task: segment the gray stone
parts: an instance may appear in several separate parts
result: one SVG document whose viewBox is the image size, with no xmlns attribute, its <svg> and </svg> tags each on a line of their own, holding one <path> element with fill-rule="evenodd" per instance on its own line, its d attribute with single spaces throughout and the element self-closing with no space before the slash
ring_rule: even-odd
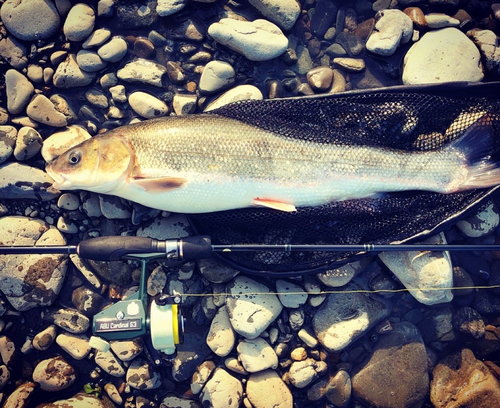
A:
<svg viewBox="0 0 500 408">
<path fill-rule="evenodd" d="M 107 62 L 103 61 L 99 55 L 94 51 L 84 49 L 80 50 L 76 56 L 76 61 L 79 66 L 83 71 L 90 72 L 96 72 L 101 70 L 107 66 Z"/>
<path fill-rule="evenodd" d="M 160 406 L 162 408 L 172 407 L 181 408 L 201 408 L 198 402 L 191 399 L 183 398 L 179 397 L 174 394 L 168 394 L 163 397 Z M 139 407 L 138 405 L 135 406 Z"/>
<path fill-rule="evenodd" d="M 155 296 L 162 293 L 167 281 L 167 276 L 163 269 L 161 265 L 159 265 L 152 271 L 148 277 L 147 282 L 147 293 L 151 296 Z"/>
<path fill-rule="evenodd" d="M 93 8 L 83 3 L 78 3 L 72 7 L 67 16 L 63 28 L 63 32 L 68 40 L 78 42 L 83 41 L 92 33 L 95 22 L 95 13 Z"/>
<path fill-rule="evenodd" d="M 127 64 L 117 72 L 118 78 L 126 82 L 147 84 L 159 87 L 162 87 L 162 78 L 166 71 L 165 67 L 153 61 L 144 59 L 137 59 Z"/>
<path fill-rule="evenodd" d="M 33 64 L 29 64 L 31 65 L 28 65 L 27 73 L 27 77 L 32 81 L 36 83 L 42 83 L 43 81 L 43 68 L 39 65 Z"/>
<path fill-rule="evenodd" d="M 47 306 L 53 303 L 62 287 L 67 267 L 67 256 L 47 254 L 48 255 L 2 255 L 0 263 L 0 289 L 15 309 L 24 311 L 41 306 Z M 19 216 L 0 217 L 0 237 L 3 245 L 65 245 L 67 240 L 54 228 L 42 221 Z"/>
<path fill-rule="evenodd" d="M 35 156 L 40 150 L 42 146 L 43 141 L 41 135 L 34 129 L 30 127 L 22 127 L 18 132 L 16 141 L 16 145 L 14 151 L 14 157 L 19 161 L 24 161 L 29 159 Z"/>
<path fill-rule="evenodd" d="M 184 8 L 188 1 L 189 0 L 158 0 L 158 5 L 157 3 L 156 11 L 160 17 L 165 17 L 173 14 L 178 12 Z"/>
<path fill-rule="evenodd" d="M 335 375 L 331 377 L 326 387 L 325 393 L 327 400 L 335 406 L 340 408 L 344 408 L 348 406 L 351 399 L 352 391 L 352 383 L 351 378 L 348 372 L 344 370 L 339 370 Z"/>
<path fill-rule="evenodd" d="M 455 28 L 445 28 L 426 33 L 420 40 L 411 47 L 404 58 L 403 77 L 404 84 L 440 83 L 451 81 L 462 81 L 479 82 L 484 78 L 479 51 L 476 46 L 459 30 Z M 436 58 L 437 54 L 441 58 Z"/>
<path fill-rule="evenodd" d="M 76 360 L 81 360 L 85 358 L 90 352 L 91 348 L 89 344 L 89 339 L 86 335 L 82 334 L 61 333 L 57 336 L 56 340 L 57 344 L 73 358 Z"/>
<path fill-rule="evenodd" d="M 65 88 L 63 89 L 86 86 L 93 82 L 95 78 L 95 74 L 83 71 L 79 66 L 76 60 L 76 56 L 73 54 L 69 54 L 65 60 L 59 64 L 53 77 L 53 84 L 58 88 Z"/>
<path fill-rule="evenodd" d="M 307 293 L 304 292 L 303 288 L 296 284 L 295 283 L 278 279 L 276 282 L 276 289 L 280 301 L 284 307 L 295 309 L 306 303 L 308 297 Z"/>
<path fill-rule="evenodd" d="M 204 110 L 205 112 L 213 110 L 228 104 L 242 100 L 262 100 L 263 96 L 261 92 L 257 87 L 253 85 L 246 84 L 244 85 L 239 85 L 227 91 L 217 98 L 211 102 L 209 104 Z"/>
<path fill-rule="evenodd" d="M 329 0 L 318 0 L 315 5 L 315 11 L 311 19 L 311 31 L 320 37 L 324 36 L 329 28 L 334 24 L 337 14 L 338 10 L 338 6 L 334 3 Z"/>
<path fill-rule="evenodd" d="M 241 340 L 237 346 L 238 356 L 245 370 L 250 373 L 254 373 L 268 369 L 276 369 L 278 365 L 278 358 L 275 352 L 267 342 L 259 337 L 251 340 Z"/>
<path fill-rule="evenodd" d="M 293 408 L 293 398 L 292 394 L 287 386 L 280 377 L 274 370 L 266 370 L 249 376 L 246 386 L 246 394 L 251 403 L 254 408 L 266 408 L 270 407 L 277 408 Z"/>
<path fill-rule="evenodd" d="M 384 10 L 378 12 L 375 17 L 376 19 L 375 28 L 366 43 L 367 50 L 376 54 L 387 56 L 393 55 L 399 45 L 409 42 L 413 34 L 413 22 L 408 16 L 401 11 L 396 9 Z"/>
<path fill-rule="evenodd" d="M 427 397 L 429 389 L 429 380 L 426 349 L 419 332 L 415 326 L 407 322 L 393 324 L 394 331 L 381 337 L 368 360 L 361 365 L 352 375 L 353 398 L 368 406 L 377 406 L 390 408 L 409 407 L 422 407 Z"/>
<path fill-rule="evenodd" d="M 222 61 L 210 61 L 204 68 L 200 78 L 199 87 L 201 93 L 210 94 L 218 92 L 230 86 L 235 80 L 235 76 L 236 74 L 234 68 L 229 63 Z"/>
<path fill-rule="evenodd" d="M 317 361 L 311 358 L 309 358 L 302 361 L 294 361 L 290 367 L 289 374 L 290 382 L 297 388 L 304 388 L 317 379 L 321 374 L 325 373 L 328 367 L 326 363 L 322 361 Z"/>
<path fill-rule="evenodd" d="M 212 377 L 207 383 L 200 394 L 200 400 L 203 406 L 209 406 L 215 408 L 238 408 L 241 403 L 243 395 L 243 388 L 240 381 L 231 375 L 225 370 L 221 368 L 217 368 Z"/>
<path fill-rule="evenodd" d="M 158 15 L 156 11 L 157 0 L 132 0 L 125 2 L 115 2 L 116 6 L 116 19 L 120 28 L 128 30 L 143 27 L 147 27 L 155 23 L 158 19 Z"/>
<path fill-rule="evenodd" d="M 162 382 L 160 373 L 152 369 L 146 360 L 141 358 L 135 358 L 130 365 L 127 371 L 126 378 L 127 383 L 133 388 L 141 390 L 148 390 L 155 389 L 161 386 Z"/>
<path fill-rule="evenodd" d="M 18 38 L 25 41 L 44 40 L 49 38 L 59 30 L 60 20 L 59 14 L 53 2 L 49 0 L 7 0 L 1 7 L 0 17 L 6 28 L 10 32 Z"/>
<path fill-rule="evenodd" d="M 59 191 L 51 187 L 53 180 L 43 171 L 37 168 L 14 162 L 0 166 L 0 198 L 17 199 L 35 199 L 44 201 L 48 201 L 59 196 Z"/>
<path fill-rule="evenodd" d="M 465 236 L 472 238 L 481 238 L 492 234 L 497 228 L 500 223 L 500 218 L 497 206 L 491 202 L 487 207 L 475 215 L 467 219 L 459 221 L 456 226 Z"/>
<path fill-rule="evenodd" d="M 65 115 L 58 111 L 52 102 L 45 95 L 38 94 L 32 99 L 28 105 L 26 110 L 28 115 L 31 119 L 46 125 L 57 127 L 63 127 L 68 124 Z"/>
<path fill-rule="evenodd" d="M 322 272 L 316 275 L 319 281 L 326 285 L 330 287 L 340 287 L 345 285 L 351 281 L 353 277 L 359 273 L 367 266 L 367 262 L 364 257 L 364 259 L 346 264 L 334 269 L 330 269 L 324 272 Z"/>
<path fill-rule="evenodd" d="M 104 302 L 104 298 L 100 294 L 93 291 L 83 286 L 80 286 L 73 291 L 72 296 L 72 302 L 75 306 L 77 310 L 88 316 L 92 316 L 96 314 L 100 311 L 101 307 Z"/>
<path fill-rule="evenodd" d="M 21 113 L 27 105 L 34 91 L 34 87 L 28 79 L 24 75 L 13 69 L 9 69 L 5 75 L 5 83 L 7 98 L 7 108 L 10 113 L 15 114 Z"/>
<path fill-rule="evenodd" d="M 43 314 L 43 318 L 53 323 L 59 327 L 71 333 L 76 334 L 81 334 L 86 332 L 90 326 L 90 322 L 89 318 L 79 312 L 75 310 L 60 308 L 62 309 L 54 309 L 50 310 Z"/>
<path fill-rule="evenodd" d="M 139 115 L 145 118 L 149 119 L 159 117 L 166 116 L 168 112 L 168 107 L 165 102 L 148 93 L 140 91 L 137 91 L 130 94 L 128 98 L 129 103 L 131 108 Z"/>
<path fill-rule="evenodd" d="M 111 35 L 111 31 L 107 29 L 103 28 L 101 28 L 92 32 L 92 33 L 86 40 L 82 45 L 82 48 L 87 49 L 89 48 L 101 46 L 103 44 L 109 39 Z"/>
<path fill-rule="evenodd" d="M 223 357 L 228 355 L 232 350 L 236 341 L 236 337 L 233 328 L 232 328 L 226 308 L 224 307 L 219 308 L 211 323 L 210 329 L 208 333 L 206 341 L 211 350 L 218 356 Z"/>
<path fill-rule="evenodd" d="M 23 70 L 27 65 L 27 50 L 25 45 L 14 37 L 9 36 L 0 40 L 0 56 L 8 63 L 14 68 L 18 70 Z"/>
<path fill-rule="evenodd" d="M 119 103 L 123 103 L 127 102 L 127 98 L 126 93 L 125 86 L 121 85 L 117 85 L 109 88 L 109 92 L 111 93 L 113 101 Z"/>
<path fill-rule="evenodd" d="M 193 234 L 193 231 L 186 216 L 182 214 L 172 214 L 165 218 L 159 217 L 148 223 L 143 223 L 137 232 L 137 236 L 149 237 L 155 239 L 164 240 L 170 238 L 182 238 Z"/>
<path fill-rule="evenodd" d="M 316 336 L 321 344 L 328 350 L 333 352 L 342 350 L 373 327 L 380 321 L 387 317 L 390 311 L 387 305 L 377 298 L 364 293 L 336 293 L 329 295 L 319 310 L 314 313 L 313 320 L 313 326 Z M 353 282 L 345 286 L 345 291 L 355 291 L 362 288 Z"/>
<path fill-rule="evenodd" d="M 272 294 L 268 287 L 254 280 L 244 276 L 238 276 L 231 282 L 227 284 L 226 291 L 228 294 L 226 302 L 226 306 L 232 326 L 237 333 L 248 339 L 255 339 L 274 321 L 281 312 L 283 307 L 276 296 Z"/>
<path fill-rule="evenodd" d="M 484 338 L 485 334 L 485 324 L 480 314 L 474 309 L 470 307 L 463 307 L 455 311 L 453 318 L 453 326 L 460 332 L 468 334 L 472 336 L 476 339 Z"/>
<path fill-rule="evenodd" d="M 109 350 L 105 352 L 101 351 L 97 351 L 95 357 L 95 363 L 100 367 L 107 373 L 112 376 L 117 377 L 121 377 L 126 374 L 125 370 L 112 351 Z"/>
<path fill-rule="evenodd" d="M 123 38 L 119 37 L 113 37 L 110 41 L 103 45 L 98 49 L 98 53 L 102 60 L 113 63 L 121 61 L 124 58 L 128 51 L 127 44 Z"/>
<path fill-rule="evenodd" d="M 128 219 L 131 217 L 131 213 L 130 209 L 119 197 L 113 196 L 103 195 L 99 195 L 99 203 L 102 214 L 108 219 Z"/>
<path fill-rule="evenodd" d="M 114 0 L 99 0 L 98 5 L 98 16 L 101 17 L 110 17 L 114 14 L 115 4 Z"/>
<path fill-rule="evenodd" d="M 76 380 L 76 370 L 60 356 L 56 356 L 42 361 L 38 363 L 33 372 L 33 381 L 39 384 L 41 389 L 45 391 L 54 392 L 60 391 L 72 385 Z"/>
<path fill-rule="evenodd" d="M 249 0 L 249 3 L 257 9 L 265 17 L 285 30 L 290 30 L 294 25 L 300 15 L 301 7 L 298 1 L 294 0 Z"/>
<path fill-rule="evenodd" d="M 268 21 L 259 19 L 252 22 L 247 22 L 224 18 L 217 23 L 213 23 L 208 29 L 208 33 L 218 42 L 237 52 L 242 54 L 248 59 L 252 61 L 265 61 L 275 58 L 284 53 L 288 46 L 288 40 L 277 26 Z"/>
</svg>

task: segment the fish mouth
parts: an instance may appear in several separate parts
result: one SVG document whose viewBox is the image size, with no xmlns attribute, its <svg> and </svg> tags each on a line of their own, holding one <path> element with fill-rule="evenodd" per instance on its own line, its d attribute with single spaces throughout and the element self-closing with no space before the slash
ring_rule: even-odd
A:
<svg viewBox="0 0 500 408">
<path fill-rule="evenodd" d="M 46 172 L 53 180 L 53 182 L 52 187 L 56 189 L 60 189 L 65 187 L 65 184 L 68 184 L 66 178 L 62 175 L 59 173 L 54 172 L 49 164 L 46 168 Z"/>
</svg>

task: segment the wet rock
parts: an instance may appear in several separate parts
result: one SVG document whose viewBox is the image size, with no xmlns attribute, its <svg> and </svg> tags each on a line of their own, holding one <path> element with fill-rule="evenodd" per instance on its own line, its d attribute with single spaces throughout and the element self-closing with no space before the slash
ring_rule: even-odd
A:
<svg viewBox="0 0 500 408">
<path fill-rule="evenodd" d="M 32 0 L 28 1 L 8 0 L 2 5 L 0 15 L 1 19 L 8 31 L 20 39 L 26 41 L 43 40 L 47 39 L 56 33 L 59 28 L 60 22 L 59 14 L 53 2 L 45 0 Z"/>
<path fill-rule="evenodd" d="M 345 285 L 357 274 L 368 265 L 365 260 L 360 260 L 362 261 L 357 261 L 346 264 L 334 269 L 328 269 L 327 271 L 319 273 L 316 276 L 320 282 L 330 287 L 340 287 Z"/>
<path fill-rule="evenodd" d="M 122 361 L 127 362 L 132 360 L 143 351 L 143 343 L 141 339 L 137 337 L 137 339 L 117 341 L 110 341 L 111 349 L 118 358 Z"/>
<path fill-rule="evenodd" d="M 338 293 L 330 294 L 327 299 L 313 317 L 313 326 L 315 334 L 320 343 L 327 349 L 331 351 L 337 351 L 342 350 L 373 327 L 380 321 L 388 316 L 389 312 L 388 306 L 380 300 L 366 294 L 358 293 Z M 344 288 L 348 291 L 361 289 L 360 286 L 354 283 L 350 283 Z"/>
<path fill-rule="evenodd" d="M 75 310 L 60 308 L 62 309 L 57 309 L 49 310 L 43 314 L 44 319 L 52 322 L 63 329 L 71 333 L 76 334 L 81 334 L 87 331 L 90 326 L 90 320 L 86 316 Z"/>
<path fill-rule="evenodd" d="M 239 342 L 237 349 L 239 358 L 245 370 L 250 373 L 253 373 L 265 370 L 269 368 L 276 369 L 278 365 L 278 358 L 275 352 L 265 340 L 260 337 L 252 340 L 243 340 Z"/>
<path fill-rule="evenodd" d="M 97 351 L 95 357 L 95 363 L 100 367 L 107 373 L 112 376 L 117 377 L 121 377 L 126 374 L 125 370 L 122 365 L 115 356 L 110 350 L 105 352 L 101 351 Z"/>
<path fill-rule="evenodd" d="M 56 356 L 42 361 L 36 366 L 33 372 L 33 381 L 39 384 L 41 389 L 45 391 L 55 392 L 60 391 L 72 385 L 76 380 L 76 370 L 60 356 Z"/>
<path fill-rule="evenodd" d="M 100 277 L 105 280 L 124 286 L 130 284 L 133 267 L 130 265 L 121 261 L 103 262 L 99 261 L 87 260 L 93 271 Z"/>
<path fill-rule="evenodd" d="M 351 378 L 348 372 L 344 370 L 339 370 L 334 376 L 330 378 L 329 382 L 327 383 L 325 393 L 327 400 L 335 406 L 341 408 L 347 407 L 351 399 L 352 391 L 352 383 Z"/>
<path fill-rule="evenodd" d="M 203 389 L 200 395 L 200 400 L 203 406 L 209 406 L 215 408 L 235 408 L 239 407 L 242 400 L 243 392 L 243 388 L 239 380 L 232 376 L 225 370 L 221 368 L 217 368 L 211 378 Z"/>
<path fill-rule="evenodd" d="M 151 368 L 146 360 L 141 358 L 137 358 L 132 362 L 127 371 L 126 380 L 128 384 L 132 387 L 136 389 L 142 390 L 146 390 L 155 389 L 161 386 L 162 381 L 160 373 Z"/>
<path fill-rule="evenodd" d="M 352 379 L 353 395 L 354 399 L 369 406 L 382 406 L 390 408 L 405 407 L 421 407 L 427 398 L 429 387 L 429 379 L 425 347 L 418 329 L 409 322 L 394 323 L 392 332 L 380 337 L 379 341 L 375 346 L 370 358 L 353 373 Z"/>
<path fill-rule="evenodd" d="M 265 61 L 277 57 L 285 52 L 288 45 L 288 40 L 277 26 L 268 21 L 259 19 L 252 22 L 239 21 L 231 19 L 225 18 L 211 25 L 208 29 L 208 33 L 218 42 L 237 52 L 242 54 L 251 61 Z"/>
<path fill-rule="evenodd" d="M 429 310 L 425 318 L 418 326 L 425 341 L 429 343 L 436 341 L 446 342 L 455 340 L 455 335 L 452 322 L 453 316 L 453 309 L 449 306 L 443 306 L 445 307 L 436 308 Z"/>
<path fill-rule="evenodd" d="M 321 37 L 325 35 L 327 31 L 334 23 L 337 15 L 338 7 L 336 4 L 328 0 L 317 0 L 315 7 L 315 12 L 311 20 L 311 31 L 319 37 Z"/>
<path fill-rule="evenodd" d="M 301 8 L 300 3 L 295 0 L 249 0 L 249 3 L 257 9 L 265 17 L 285 30 L 289 30 L 292 28 L 300 14 Z"/>
<path fill-rule="evenodd" d="M 410 18 L 400 10 L 393 9 L 379 11 L 375 17 L 376 21 L 374 30 L 366 43 L 367 50 L 379 55 L 388 56 L 393 55 L 400 44 L 404 44 L 410 41 L 413 33 L 413 24 Z"/>
<path fill-rule="evenodd" d="M 162 87 L 162 78 L 166 71 L 165 67 L 153 61 L 144 59 L 137 59 L 128 63 L 122 68 L 118 70 L 117 74 L 118 78 L 126 82 L 147 84 L 159 87 Z"/>
<path fill-rule="evenodd" d="M 89 344 L 89 338 L 85 335 L 80 335 L 68 333 L 61 333 L 56 339 L 57 344 L 73 358 L 76 360 L 81 360 L 85 358 L 90 352 L 91 348 Z"/>
<path fill-rule="evenodd" d="M 226 286 L 226 292 L 229 294 L 226 301 L 226 306 L 232 326 L 237 333 L 248 339 L 253 339 L 258 337 L 276 318 L 280 314 L 283 307 L 276 296 L 274 294 L 264 295 L 258 294 L 270 292 L 268 287 L 247 277 L 242 276 L 238 276 Z"/>
<path fill-rule="evenodd" d="M 455 225 L 466 237 L 477 238 L 487 236 L 493 233 L 500 223 L 500 218 L 498 208 L 492 202 L 489 205 L 477 214 L 465 220 L 460 221 Z"/>
<path fill-rule="evenodd" d="M 476 359 L 471 350 L 467 349 L 462 350 L 443 358 L 433 370 L 433 378 L 431 382 L 430 397 L 433 405 L 437 408 L 450 408 L 454 406 L 468 406 L 478 408 L 484 408 L 494 406 L 500 399 L 500 383 L 488 369 L 484 363 Z"/>
<path fill-rule="evenodd" d="M 255 100 L 262 100 L 263 98 L 262 92 L 255 86 L 246 84 L 237 86 L 227 91 L 213 101 L 205 108 L 205 112 L 213 110 L 223 106 L 237 101 L 250 99 Z"/>
<path fill-rule="evenodd" d="M 453 287 L 453 275 L 451 259 L 448 252 L 440 252 L 436 251 L 430 252 L 408 251 L 410 252 L 385 252 L 378 255 L 382 261 L 398 278 L 418 301 L 427 305 L 450 302 L 453 298 L 453 294 L 449 288 Z M 446 244 L 446 238 L 441 234 L 430 238 L 423 242 L 427 244 Z M 440 290 L 436 290 L 436 288 L 444 288 Z"/>
<path fill-rule="evenodd" d="M 420 40 L 411 47 L 404 58 L 403 77 L 403 83 L 408 84 L 437 83 L 451 81 L 466 81 L 477 82 L 482 80 L 484 75 L 482 69 L 479 52 L 472 42 L 462 32 L 455 28 L 446 28 L 426 33 Z M 440 58 L 435 57 L 440 54 Z"/>
<path fill-rule="evenodd" d="M 331 86 L 333 79 L 333 71 L 328 67 L 317 67 L 307 73 L 307 79 L 312 88 L 316 91 L 320 92 L 324 92 L 328 90 Z"/>
<path fill-rule="evenodd" d="M 236 341 L 236 337 L 233 328 L 232 328 L 226 308 L 224 307 L 219 308 L 211 323 L 210 329 L 207 336 L 207 344 L 215 354 L 221 357 L 227 356 L 232 350 Z"/>
<path fill-rule="evenodd" d="M 10 113 L 15 114 L 21 113 L 27 105 L 34 91 L 34 87 L 31 83 L 25 76 L 14 69 L 10 69 L 5 74 L 5 83 L 7 99 L 7 108 Z"/>
<path fill-rule="evenodd" d="M 266 408 L 270 407 L 279 408 L 293 408 L 293 397 L 288 387 L 274 370 L 266 370 L 250 375 L 246 385 L 246 390 L 247 396 L 254 408 Z"/>
<path fill-rule="evenodd" d="M 14 157 L 19 161 L 24 161 L 29 159 L 35 156 L 40 150 L 42 146 L 43 140 L 40 134 L 34 129 L 26 126 L 19 129 L 17 136 L 16 145 L 14 151 Z"/>
<path fill-rule="evenodd" d="M 483 338 L 485 335 L 485 324 L 481 316 L 477 311 L 472 308 L 468 307 L 463 307 L 455 311 L 453 318 L 453 326 L 460 332 L 468 334 L 472 336 L 477 339 Z"/>
<path fill-rule="evenodd" d="M 14 342 L 5 335 L 0 335 L 0 355 L 3 363 L 9 367 L 14 367 L 18 360 L 18 350 L 17 350 Z"/>
<path fill-rule="evenodd" d="M 67 257 L 63 255 L 9 255 L 0 257 L 0 289 L 15 309 L 22 311 L 30 310 L 35 307 L 51 305 L 61 290 L 67 267 Z M 19 216 L 0 217 L 0 233 L 2 245 L 65 245 L 67 240 L 54 228 L 42 221 Z"/>
<path fill-rule="evenodd" d="M 95 74 L 83 71 L 78 64 L 76 60 L 76 56 L 73 54 L 69 54 L 65 60 L 59 64 L 53 77 L 53 83 L 55 87 L 66 89 L 70 88 L 86 86 L 93 82 L 95 78 Z"/>
<path fill-rule="evenodd" d="M 322 374 L 326 372 L 327 368 L 327 364 L 322 361 L 317 361 L 311 358 L 301 361 L 297 361 L 293 362 L 290 368 L 289 373 L 290 382 L 297 388 L 304 388 L 314 381 Z"/>
<path fill-rule="evenodd" d="M 51 325 L 34 336 L 32 344 L 34 348 L 39 351 L 44 351 L 48 349 L 56 339 L 57 333 L 55 325 Z"/>
<path fill-rule="evenodd" d="M 129 95 L 128 101 L 131 107 L 136 113 L 145 118 L 149 119 L 163 116 L 167 115 L 168 111 L 168 107 L 166 103 L 152 95 L 145 92 L 140 91 L 136 91 Z"/>
</svg>

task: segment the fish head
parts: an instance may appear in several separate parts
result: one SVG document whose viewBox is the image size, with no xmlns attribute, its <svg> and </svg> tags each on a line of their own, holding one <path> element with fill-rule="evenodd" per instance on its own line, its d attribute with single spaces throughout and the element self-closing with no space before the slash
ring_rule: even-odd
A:
<svg viewBox="0 0 500 408">
<path fill-rule="evenodd" d="M 135 156 L 133 149 L 129 143 L 118 136 L 112 135 L 108 136 L 98 136 L 90 139 L 70 149 L 58 157 L 46 167 L 46 173 L 54 180 L 53 187 L 62 190 L 75 190 L 80 189 L 102 193 L 110 193 L 126 181 L 134 166 Z"/>
</svg>

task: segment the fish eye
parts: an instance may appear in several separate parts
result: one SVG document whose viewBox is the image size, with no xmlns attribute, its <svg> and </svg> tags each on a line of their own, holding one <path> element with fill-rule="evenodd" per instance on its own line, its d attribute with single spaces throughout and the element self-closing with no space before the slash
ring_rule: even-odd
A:
<svg viewBox="0 0 500 408">
<path fill-rule="evenodd" d="M 69 156 L 68 161 L 70 165 L 75 165 L 79 163 L 81 159 L 81 152 L 79 151 L 74 151 L 76 152 L 72 152 Z"/>
</svg>

